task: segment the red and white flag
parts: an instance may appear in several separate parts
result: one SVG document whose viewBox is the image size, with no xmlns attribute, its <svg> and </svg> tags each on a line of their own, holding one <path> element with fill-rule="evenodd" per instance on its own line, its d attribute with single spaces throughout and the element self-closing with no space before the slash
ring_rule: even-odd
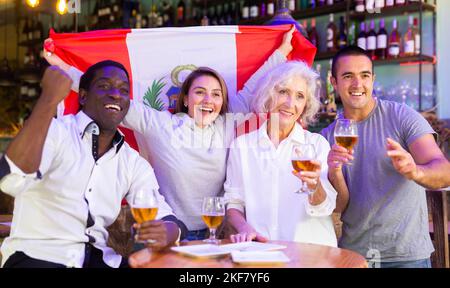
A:
<svg viewBox="0 0 450 288">
<path fill-rule="evenodd" d="M 50 32 L 50 36 L 53 40 L 55 47 L 54 52 L 65 62 L 84 72 L 91 65 L 103 60 L 113 60 L 121 63 L 127 68 L 130 75 L 131 87 L 131 97 L 139 101 L 153 101 L 153 105 L 160 105 L 164 109 L 173 107 L 180 84 L 188 73 L 196 67 L 205 66 L 215 69 L 224 77 L 229 91 L 229 101 L 233 101 L 233 97 L 243 86 L 249 77 L 256 71 L 281 43 L 285 32 L 290 29 L 292 25 L 282 25 L 278 26 L 207 26 L 171 28 L 102 30 L 80 33 L 60 33 Z M 303 60 L 311 66 L 317 49 L 296 30 L 292 42 L 294 48 L 288 59 Z M 65 100 L 64 114 L 78 112 L 78 101 L 76 93 L 72 92 Z M 137 148 L 133 135 L 128 131 L 121 129 L 126 135 L 127 141 L 132 147 Z"/>
</svg>

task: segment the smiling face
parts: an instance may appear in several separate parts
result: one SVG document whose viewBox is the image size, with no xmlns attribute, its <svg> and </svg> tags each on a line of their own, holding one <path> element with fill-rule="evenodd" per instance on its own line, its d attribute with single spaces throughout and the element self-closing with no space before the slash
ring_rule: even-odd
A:
<svg viewBox="0 0 450 288">
<path fill-rule="evenodd" d="M 214 77 L 208 75 L 204 75 L 195 79 L 190 87 L 187 95 L 184 99 L 184 105 L 188 107 L 188 115 L 195 120 L 195 123 L 202 128 L 212 123 L 217 118 L 221 111 L 223 103 L 223 92 L 219 81 Z"/>
<path fill-rule="evenodd" d="M 96 122 L 103 131 L 108 130 L 115 131 L 120 122 L 123 120 L 129 108 L 130 103 L 129 92 L 129 82 L 126 73 L 120 68 L 112 66 L 107 66 L 98 69 L 95 73 L 88 90 L 80 89 L 79 97 L 83 112 Z"/>
<path fill-rule="evenodd" d="M 366 56 L 360 55 L 350 55 L 339 58 L 336 64 L 336 77 L 330 77 L 335 90 L 339 93 L 344 106 L 344 113 L 352 115 L 358 115 L 365 117 L 371 112 L 375 104 L 375 100 L 372 96 L 373 87 L 375 76 L 372 72 L 373 69 L 371 61 Z"/>
<path fill-rule="evenodd" d="M 276 103 L 272 105 L 271 114 L 278 113 L 279 117 L 279 124 L 281 129 L 292 129 L 296 121 L 299 119 L 305 108 L 307 100 L 307 84 L 305 80 L 301 77 L 296 76 L 292 78 L 287 82 L 275 86 L 276 99 L 277 99 Z"/>
</svg>

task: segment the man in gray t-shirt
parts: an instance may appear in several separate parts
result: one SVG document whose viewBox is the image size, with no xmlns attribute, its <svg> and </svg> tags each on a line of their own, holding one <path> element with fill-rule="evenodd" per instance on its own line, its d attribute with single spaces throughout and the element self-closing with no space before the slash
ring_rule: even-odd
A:
<svg viewBox="0 0 450 288">
<path fill-rule="evenodd" d="M 366 55 L 364 50 L 356 47 L 348 47 L 339 51 L 334 58 L 331 81 L 342 100 L 344 107 L 343 117 L 354 120 L 357 124 L 358 142 L 352 152 L 335 144 L 334 137 L 335 121 L 321 132 L 333 146 L 328 157 L 329 179 L 338 192 L 336 212 L 342 212 L 343 232 L 338 246 L 356 251 L 382 267 L 430 267 L 430 256 L 433 251 L 428 229 L 428 216 L 425 191 L 424 187 L 437 188 L 450 186 L 450 165 L 434 141 L 434 131 L 423 117 L 408 106 L 389 101 L 375 100 L 372 96 L 374 78 L 372 60 Z M 350 160 L 354 161 L 352 165 L 345 165 Z"/>
</svg>

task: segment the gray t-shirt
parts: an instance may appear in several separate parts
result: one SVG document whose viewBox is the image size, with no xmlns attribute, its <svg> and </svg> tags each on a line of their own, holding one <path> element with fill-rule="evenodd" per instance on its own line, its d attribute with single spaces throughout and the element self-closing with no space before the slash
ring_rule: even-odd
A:
<svg viewBox="0 0 450 288">
<path fill-rule="evenodd" d="M 418 138 L 429 133 L 435 133 L 426 120 L 416 111 L 405 105 L 389 101 L 377 100 L 376 106 L 366 119 L 357 123 L 359 139 L 354 151 L 354 162 L 352 166 L 345 165 L 343 171 L 350 194 L 350 200 L 347 208 L 342 215 L 343 227 L 342 237 L 339 242 L 339 247 L 353 250 L 368 258 L 379 255 L 381 261 L 385 262 L 418 260 L 428 258 L 434 250 L 429 234 L 428 214 L 425 189 L 413 181 L 408 180 L 396 171 L 386 151 L 386 138 L 389 137 L 400 143 L 403 148 L 407 150 L 409 145 Z M 335 143 L 333 134 L 336 121 L 320 132 L 332 145 Z"/>
</svg>

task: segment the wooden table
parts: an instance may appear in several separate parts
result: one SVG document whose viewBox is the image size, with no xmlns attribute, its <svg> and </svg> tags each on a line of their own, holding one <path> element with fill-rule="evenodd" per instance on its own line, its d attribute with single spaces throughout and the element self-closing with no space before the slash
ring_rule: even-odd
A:
<svg viewBox="0 0 450 288">
<path fill-rule="evenodd" d="M 8 236 L 9 236 L 10 230 L 10 226 L 6 225 L 2 225 L 0 224 L 0 238 L 4 238 Z M 11 222 L 12 220 L 12 215 L 0 215 L 0 223 L 6 222 Z"/>
<path fill-rule="evenodd" d="M 214 258 L 196 258 L 183 255 L 168 249 L 158 252 L 153 252 L 149 258 L 149 254 L 145 249 L 134 253 L 130 257 L 131 263 L 138 258 L 141 265 L 131 266 L 134 268 L 210 268 L 257 267 L 300 268 L 323 268 L 327 267 L 332 268 L 367 268 L 368 266 L 364 257 L 356 253 L 349 250 L 320 245 L 310 244 L 305 244 L 296 242 L 278 241 L 271 241 L 270 243 L 285 245 L 288 248 L 282 250 L 289 258 L 290 262 L 281 264 L 271 265 L 264 264 L 260 265 L 244 265 L 233 263 L 231 257 L 227 255 Z M 180 245 L 194 245 L 203 244 L 203 241 L 190 241 Z M 223 244 L 229 243 L 229 240 L 223 240 Z"/>
</svg>

